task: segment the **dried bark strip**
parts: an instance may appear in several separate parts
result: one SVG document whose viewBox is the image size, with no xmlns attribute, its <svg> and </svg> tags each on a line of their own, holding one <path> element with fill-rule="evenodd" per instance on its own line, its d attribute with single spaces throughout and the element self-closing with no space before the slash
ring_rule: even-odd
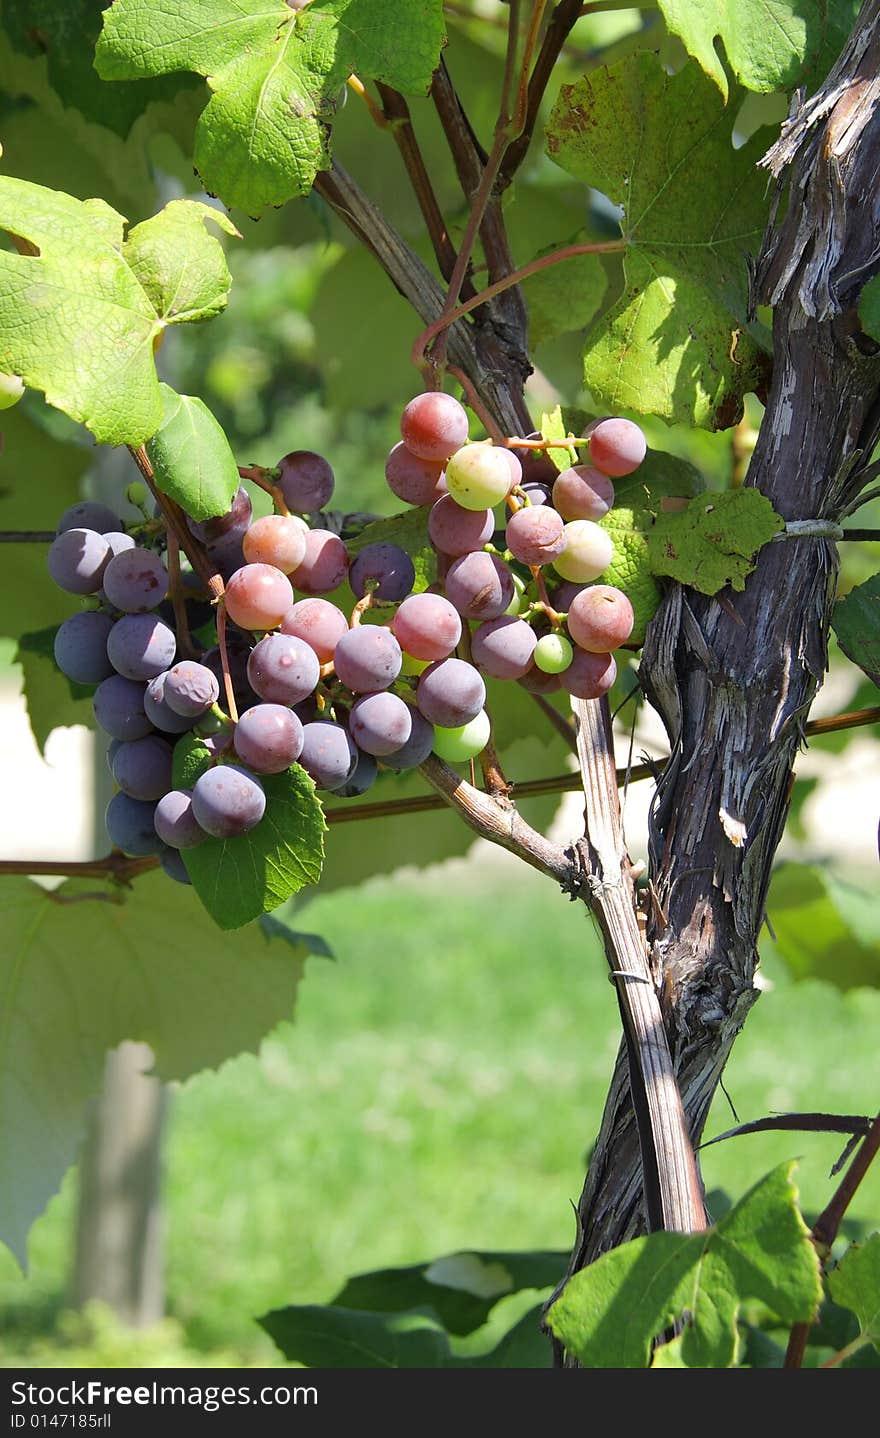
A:
<svg viewBox="0 0 880 1438">
<path fill-rule="evenodd" d="M 697 1141 L 733 1042 L 756 997 L 753 978 L 772 862 L 786 819 L 793 765 L 803 739 L 806 714 L 824 675 L 836 565 L 834 545 L 796 539 L 765 548 L 743 594 L 707 598 L 676 587 L 667 597 L 645 643 L 641 678 L 669 733 L 672 755 L 661 776 L 652 814 L 649 860 L 658 901 L 650 931 L 652 961 L 691 1135 Z M 791 193 L 785 220 L 767 234 L 755 276 L 755 298 L 775 304 L 773 383 L 747 483 L 763 491 L 786 519 L 822 516 L 837 520 L 867 479 L 870 453 L 880 435 L 880 365 L 875 346 L 859 329 L 856 307 L 861 288 L 880 268 L 880 0 L 868 0 L 844 53 L 816 98 L 794 111 L 766 162 Z M 626 1055 L 621 1051 L 579 1210 L 579 1237 L 572 1259 L 572 1272 L 643 1228 L 638 1146 L 626 1076 Z"/>
</svg>

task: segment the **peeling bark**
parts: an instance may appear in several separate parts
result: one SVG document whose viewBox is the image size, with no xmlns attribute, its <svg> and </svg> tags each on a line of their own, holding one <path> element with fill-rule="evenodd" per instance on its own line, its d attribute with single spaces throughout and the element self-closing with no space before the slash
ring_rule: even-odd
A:
<svg viewBox="0 0 880 1438">
<path fill-rule="evenodd" d="M 673 756 L 660 778 L 651 817 L 650 870 L 658 901 L 649 930 L 652 963 L 691 1135 L 697 1143 L 729 1052 L 757 995 L 753 982 L 771 868 L 787 815 L 792 775 L 810 705 L 824 676 L 836 571 L 836 549 L 825 541 L 798 539 L 764 548 L 743 593 L 708 598 L 677 586 L 666 597 L 644 647 L 641 678 L 667 729 Z M 774 305 L 774 380 L 746 484 L 760 489 L 786 519 L 839 517 L 866 481 L 869 457 L 880 433 L 880 364 L 874 344 L 860 331 L 856 309 L 861 288 L 880 266 L 880 0 L 868 0 L 841 59 L 816 97 L 795 107 L 765 165 L 789 188 L 785 219 L 768 231 L 753 279 L 756 300 Z M 579 1238 L 570 1264 L 572 1272 L 644 1228 L 638 1144 L 622 1048 L 579 1209 Z"/>
</svg>

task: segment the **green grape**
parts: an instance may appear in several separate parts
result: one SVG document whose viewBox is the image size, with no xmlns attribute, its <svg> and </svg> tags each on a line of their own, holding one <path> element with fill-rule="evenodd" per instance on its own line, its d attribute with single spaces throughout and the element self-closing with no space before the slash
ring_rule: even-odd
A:
<svg viewBox="0 0 880 1438">
<path fill-rule="evenodd" d="M 473 511 L 489 509 L 507 497 L 513 484 L 512 469 L 503 449 L 484 443 L 468 444 L 457 451 L 446 464 L 446 481 L 449 494 L 461 508 Z"/>
<path fill-rule="evenodd" d="M 490 737 L 491 729 L 489 718 L 485 710 L 481 710 L 476 717 L 463 726 L 452 728 L 435 727 L 434 751 L 437 756 L 451 763 L 462 763 L 476 757 L 485 747 Z"/>
<path fill-rule="evenodd" d="M 7 374 L 0 374 L 0 410 L 4 410 L 12 407 L 23 397 L 25 386 L 18 376 Z"/>
<path fill-rule="evenodd" d="M 514 585 L 514 595 L 512 599 L 504 612 L 505 616 L 517 617 L 522 611 L 524 606 L 524 598 L 526 587 L 525 581 L 513 570 L 511 572 Z"/>
<path fill-rule="evenodd" d="M 561 674 L 568 668 L 573 658 L 573 646 L 563 634 L 552 633 L 543 636 L 537 643 L 533 657 L 535 665 L 543 672 L 549 674 Z"/>
</svg>

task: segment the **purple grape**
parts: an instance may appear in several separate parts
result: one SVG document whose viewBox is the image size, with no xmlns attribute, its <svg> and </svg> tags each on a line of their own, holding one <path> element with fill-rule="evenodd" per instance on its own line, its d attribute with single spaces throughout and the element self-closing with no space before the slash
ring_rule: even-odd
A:
<svg viewBox="0 0 880 1438">
<path fill-rule="evenodd" d="M 358 753 L 356 766 L 349 778 L 341 787 L 333 792 L 341 798 L 351 798 L 360 796 L 370 788 L 378 776 L 378 765 L 376 759 L 369 753 L 362 751 Z"/>
<path fill-rule="evenodd" d="M 450 567 L 445 580 L 446 596 L 462 617 L 479 620 L 493 619 L 503 615 L 514 598 L 515 588 L 511 570 L 494 555 L 483 552 L 475 552 L 456 559 Z"/>
<path fill-rule="evenodd" d="M 255 827 L 263 817 L 266 805 L 265 793 L 258 779 L 238 765 L 221 764 L 208 770 L 199 777 L 193 788 L 192 805 L 193 813 L 200 827 L 213 837 L 226 839 L 243 835 Z"/>
<path fill-rule="evenodd" d="M 73 528 L 65 531 L 56 538 L 50 546 L 47 555 L 47 564 L 50 576 L 59 587 L 67 592 L 79 595 L 94 593 L 101 588 L 103 576 L 111 557 L 111 549 L 105 538 L 94 530 L 83 528 Z"/>
<path fill-rule="evenodd" d="M 165 676 L 164 695 L 165 702 L 179 715 L 189 717 L 199 717 L 219 699 L 219 683 L 215 674 L 206 666 L 191 660 L 183 660 L 170 669 Z"/>
<path fill-rule="evenodd" d="M 97 684 L 115 672 L 107 654 L 107 640 L 114 623 L 108 615 L 95 611 L 87 611 L 73 615 L 62 623 L 56 633 L 54 643 L 54 655 L 57 666 L 69 679 L 81 684 Z"/>
<path fill-rule="evenodd" d="M 390 629 L 384 626 L 360 625 L 347 631 L 338 641 L 334 655 L 334 664 L 337 676 L 344 685 L 356 693 L 364 693 L 388 688 L 399 675 L 402 663 L 402 656 L 399 644 Z"/>
<path fill-rule="evenodd" d="M 457 557 L 479 550 L 493 538 L 495 519 L 491 509 L 474 511 L 464 509 L 449 495 L 445 495 L 432 506 L 428 520 L 429 537 L 434 548 L 445 555 Z"/>
<path fill-rule="evenodd" d="M 438 498 L 445 488 L 443 461 L 424 460 L 409 451 L 401 440 L 389 452 L 385 467 L 385 477 L 391 491 L 405 503 L 417 506 L 431 504 Z"/>
<path fill-rule="evenodd" d="M 314 597 L 301 600 L 294 604 L 282 622 L 279 632 L 303 639 L 315 652 L 321 665 L 332 660 L 337 642 L 349 627 L 347 618 L 337 606 L 322 598 Z"/>
<path fill-rule="evenodd" d="M 251 686 L 260 699 L 270 702 L 291 706 L 305 699 L 313 692 L 319 681 L 320 666 L 314 651 L 304 641 L 291 636 L 273 633 L 265 635 L 252 650 L 247 665 L 247 675 Z"/>
<path fill-rule="evenodd" d="M 551 596 L 552 605 L 556 611 L 563 614 L 567 613 L 575 596 L 589 586 L 571 581 L 563 581 L 553 592 Z"/>
<path fill-rule="evenodd" d="M 112 531 L 120 531 L 121 521 L 118 515 L 105 504 L 95 501 L 82 501 L 65 510 L 58 522 L 57 531 L 59 535 L 69 530 L 79 528 L 91 530 L 106 536 Z"/>
<path fill-rule="evenodd" d="M 154 827 L 159 838 L 166 844 L 175 849 L 185 849 L 194 847 L 203 841 L 206 835 L 196 820 L 192 808 L 192 790 L 182 790 L 172 789 L 161 797 L 156 806 L 154 817 Z"/>
<path fill-rule="evenodd" d="M 93 703 L 95 717 L 99 727 L 112 737 L 121 741 L 131 741 L 147 736 L 152 730 L 152 725 L 144 709 L 144 685 L 130 680 L 118 674 L 113 674 L 102 682 L 96 690 Z"/>
<path fill-rule="evenodd" d="M 424 718 L 432 724 L 447 728 L 457 728 L 473 720 L 484 706 L 486 699 L 485 685 L 480 673 L 470 664 L 454 657 L 432 664 L 419 678 L 416 697 L 418 706 Z"/>
<path fill-rule="evenodd" d="M 609 691 L 615 680 L 617 672 L 616 661 L 610 653 L 593 653 L 575 647 L 574 656 L 570 665 L 559 677 L 563 688 L 574 696 L 586 700 L 598 698 Z"/>
<path fill-rule="evenodd" d="M 137 740 L 121 743 L 116 751 L 112 765 L 112 774 L 121 790 L 133 798 L 143 800 L 158 800 L 170 789 L 172 782 L 172 750 L 170 744 L 157 734 L 151 734 Z"/>
<path fill-rule="evenodd" d="M 133 537 L 122 531 L 107 531 L 103 536 L 110 547 L 112 557 L 136 548 L 135 541 Z"/>
<path fill-rule="evenodd" d="M 551 488 L 547 484 L 535 481 L 529 481 L 520 486 L 523 493 L 528 499 L 532 506 L 541 506 L 551 504 Z"/>
<path fill-rule="evenodd" d="M 152 725 L 163 732 L 171 734 L 180 734 L 191 730 L 196 720 L 190 716 L 182 716 L 171 709 L 164 697 L 166 673 L 162 672 L 147 684 L 143 697 L 143 708 Z"/>
<path fill-rule="evenodd" d="M 285 456 L 279 463 L 279 483 L 285 502 L 291 510 L 301 513 L 312 513 L 322 510 L 332 497 L 335 486 L 334 472 L 325 458 L 311 451 L 294 451 Z"/>
<path fill-rule="evenodd" d="M 243 567 L 246 563 L 241 537 L 237 533 L 233 533 L 213 543 L 206 545 L 206 551 L 210 560 L 225 582 L 229 580 L 235 572 Z"/>
<path fill-rule="evenodd" d="M 167 568 L 153 551 L 137 547 L 133 547 L 113 556 L 104 570 L 102 585 L 104 593 L 109 603 L 125 613 L 144 614 L 155 608 L 165 597 L 168 591 L 169 578 Z"/>
<path fill-rule="evenodd" d="M 553 504 L 565 520 L 587 519 L 598 522 L 614 506 L 615 492 L 612 480 L 591 466 L 579 464 L 562 471 L 553 485 Z"/>
<path fill-rule="evenodd" d="M 472 636 L 472 658 L 485 672 L 497 678 L 511 680 L 523 677 L 528 671 L 532 663 L 537 637 L 531 626 L 522 619 L 505 616 L 480 624 Z"/>
<path fill-rule="evenodd" d="M 258 773 L 271 774 L 284 772 L 299 758 L 303 747 L 303 725 L 290 708 L 274 703 L 257 704 L 242 714 L 235 728 L 233 741 L 236 753 L 243 763 Z"/>
<path fill-rule="evenodd" d="M 306 538 L 306 554 L 302 563 L 290 576 L 290 580 L 295 588 L 307 594 L 324 594 L 338 588 L 346 578 L 349 566 L 349 557 L 344 544 L 337 534 L 321 529 L 311 529 Z"/>
<path fill-rule="evenodd" d="M 414 768 L 421 764 L 432 751 L 434 742 L 434 729 L 417 708 L 411 707 L 410 711 L 411 723 L 410 737 L 401 748 L 382 756 L 382 764 L 395 771 L 402 771 Z"/>
<path fill-rule="evenodd" d="M 107 641 L 108 654 L 111 662 L 118 673 L 129 679 L 147 681 L 166 671 L 173 662 L 176 649 L 176 637 L 173 630 L 152 614 L 127 614 L 115 623 Z"/>
<path fill-rule="evenodd" d="M 530 693 L 544 696 L 559 691 L 562 686 L 562 674 L 555 674 L 544 672 L 533 664 L 526 673 L 518 682 Z"/>
<path fill-rule="evenodd" d="M 371 754 L 380 757 L 398 750 L 410 737 L 412 725 L 410 706 L 396 695 L 381 691 L 363 695 L 354 704 L 350 712 L 350 723 L 351 733 L 358 747 Z"/>
<path fill-rule="evenodd" d="M 378 599 L 393 602 L 400 602 L 411 592 L 415 579 L 415 570 L 412 560 L 408 554 L 397 546 L 387 543 L 375 543 L 364 547 L 351 563 L 349 574 L 349 585 L 358 599 L 363 598 L 369 588 Z"/>
<path fill-rule="evenodd" d="M 441 595 L 426 592 L 410 596 L 403 602 L 392 620 L 391 628 L 402 649 L 412 657 L 423 660 L 433 661 L 448 657 L 460 642 L 462 630 L 461 619 L 454 607 Z"/>
<path fill-rule="evenodd" d="M 240 486 L 233 498 L 229 509 L 223 514 L 200 522 L 187 518 L 187 524 L 192 534 L 204 544 L 210 546 L 234 536 L 240 541 L 251 523 L 253 512 L 250 498 L 245 486 Z"/>
<path fill-rule="evenodd" d="M 177 882 L 185 884 L 191 884 L 191 880 L 186 869 L 185 863 L 181 855 L 173 849 L 164 849 L 159 858 L 161 868 L 168 877 Z"/>
<path fill-rule="evenodd" d="M 532 567 L 538 567 L 551 562 L 561 554 L 566 544 L 565 528 L 562 517 L 550 506 L 529 504 L 512 514 L 507 522 L 506 533 L 506 544 L 515 558 Z"/>
<path fill-rule="evenodd" d="M 155 803 L 135 799 L 124 793 L 117 793 L 110 801 L 105 812 L 105 825 L 112 844 L 130 856 L 139 857 L 161 853 L 162 843 L 156 832 L 154 825 Z"/>
<path fill-rule="evenodd" d="M 114 738 L 109 741 L 106 753 L 106 760 L 112 778 L 113 764 L 114 759 L 119 748 L 124 741 Z"/>
<path fill-rule="evenodd" d="M 345 728 L 329 720 L 319 720 L 305 725 L 303 731 L 303 747 L 299 762 L 312 779 L 318 788 L 334 791 L 346 783 L 356 767 L 358 752 L 353 741 Z"/>
<path fill-rule="evenodd" d="M 232 727 L 227 727 L 213 735 L 205 736 L 202 741 L 210 756 L 215 760 L 219 759 L 221 755 L 227 753 L 231 750 L 233 742 L 233 734 Z"/>
</svg>

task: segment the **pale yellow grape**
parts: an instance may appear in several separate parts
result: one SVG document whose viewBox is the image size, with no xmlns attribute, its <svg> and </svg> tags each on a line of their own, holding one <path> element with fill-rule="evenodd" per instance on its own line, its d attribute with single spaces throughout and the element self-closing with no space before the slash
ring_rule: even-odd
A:
<svg viewBox="0 0 880 1438">
<path fill-rule="evenodd" d="M 610 564 L 614 553 L 613 541 L 608 533 L 594 522 L 587 520 L 576 520 L 565 525 L 566 548 L 552 563 L 555 569 L 564 579 L 579 583 L 584 583 L 598 578 Z"/>
<path fill-rule="evenodd" d="M 513 485 L 513 477 L 510 463 L 504 450 L 487 444 L 477 443 L 464 446 L 453 455 L 446 465 L 446 482 L 449 493 L 462 508 L 473 511 L 489 509 L 507 497 Z"/>
</svg>

